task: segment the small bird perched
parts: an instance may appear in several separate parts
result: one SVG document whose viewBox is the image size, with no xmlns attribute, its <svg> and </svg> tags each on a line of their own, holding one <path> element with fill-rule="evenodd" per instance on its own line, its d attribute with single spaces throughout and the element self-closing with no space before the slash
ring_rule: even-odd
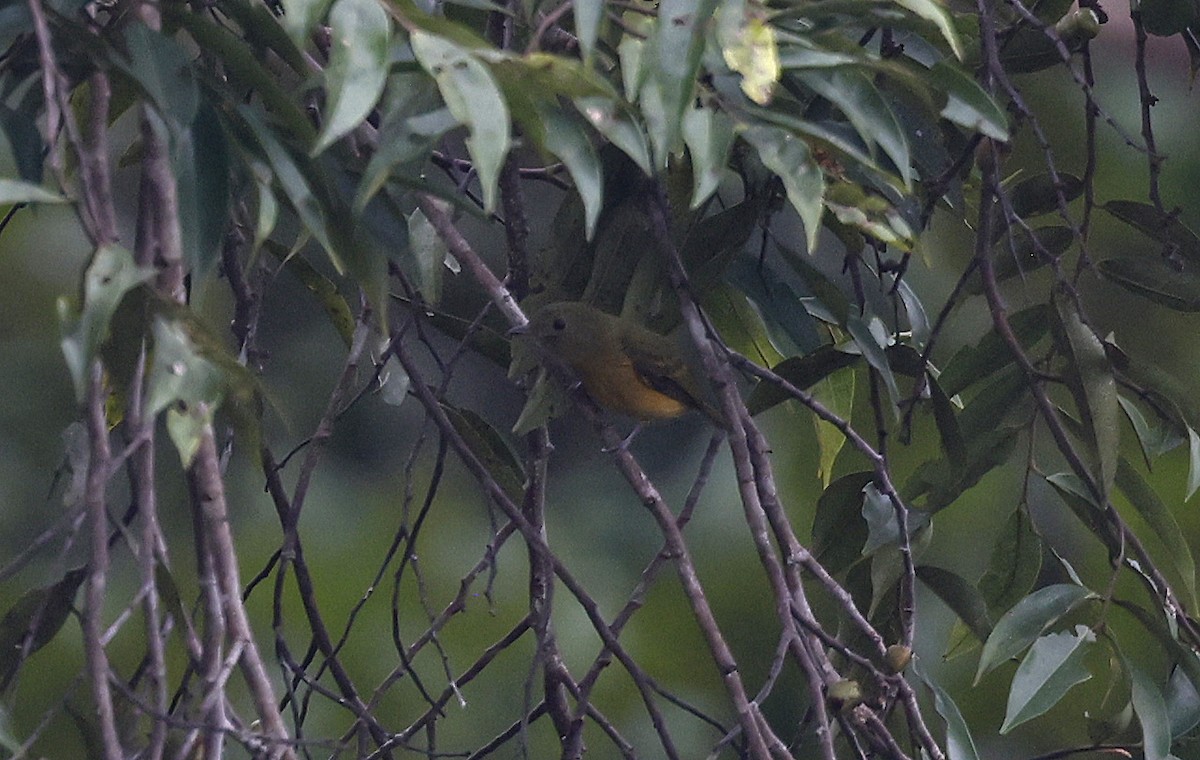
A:
<svg viewBox="0 0 1200 760">
<path fill-rule="evenodd" d="M 530 336 L 547 351 L 562 360 L 574 370 L 588 394 L 599 404 L 613 411 L 633 417 L 639 422 L 677 417 L 692 409 L 699 410 L 722 429 L 725 425 L 718 412 L 705 399 L 704 386 L 694 372 L 678 342 L 630 320 L 617 317 L 580 302 L 557 302 L 535 311 L 526 327 L 512 329 L 512 334 Z"/>
</svg>

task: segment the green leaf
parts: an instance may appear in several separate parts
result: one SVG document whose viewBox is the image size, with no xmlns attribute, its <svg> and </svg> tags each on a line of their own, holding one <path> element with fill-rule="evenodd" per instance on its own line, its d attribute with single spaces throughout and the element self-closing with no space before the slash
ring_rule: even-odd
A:
<svg viewBox="0 0 1200 760">
<path fill-rule="evenodd" d="M 836 480 L 822 492 L 817 502 L 812 531 L 813 556 L 831 573 L 837 574 L 853 565 L 861 556 L 868 535 L 867 526 L 863 518 L 864 488 L 874 480 L 873 473 L 864 471 L 844 475 Z"/>
<path fill-rule="evenodd" d="M 311 152 L 314 157 L 362 123 L 374 107 L 384 89 L 390 61 L 391 23 L 382 5 L 375 0 L 335 0 L 329 15 L 330 45 L 330 61 L 324 72 L 327 99 L 324 115 L 324 125 Z"/>
<path fill-rule="evenodd" d="M 1032 175 L 1019 181 L 1009 192 L 1009 196 L 1012 212 L 1022 220 L 1059 211 L 1060 198 L 1065 205 L 1081 195 L 1084 189 L 1083 180 L 1075 175 L 1059 172 L 1057 182 L 1049 172 Z"/>
<path fill-rule="evenodd" d="M 999 427 L 1014 427 L 1027 424 L 1028 414 L 1024 413 L 1027 408 L 1021 403 L 1029 394 L 1028 381 L 1019 367 L 1011 365 L 998 373 L 995 377 L 971 397 L 958 416 L 958 424 L 965 441 L 969 443 L 975 439 L 987 436 Z"/>
<path fill-rule="evenodd" d="M 136 265 L 130 252 L 118 246 L 108 245 L 97 249 L 84 275 L 83 288 L 83 303 L 78 315 L 73 314 L 65 302 L 60 301 L 59 310 L 63 331 L 61 347 L 76 390 L 77 401 L 82 402 L 86 395 L 89 369 L 102 343 L 106 340 L 112 318 L 125 295 L 154 276 L 153 270 L 140 268 Z"/>
<path fill-rule="evenodd" d="M 525 473 L 518 459 L 504 438 L 484 419 L 472 410 L 441 404 L 451 422 L 472 451 L 486 467 L 497 483 L 514 501 L 519 501 L 524 491 Z"/>
<path fill-rule="evenodd" d="M 609 81 L 577 60 L 544 53 L 534 53 L 518 56 L 508 52 L 489 49 L 472 51 L 474 55 L 490 64 L 493 73 L 510 99 L 523 98 L 529 100 L 556 101 L 558 97 L 573 98 L 589 98 L 594 97 L 614 99 L 619 95 Z"/>
<path fill-rule="evenodd" d="M 1172 738 L 1170 722 L 1163 693 L 1144 671 L 1132 662 L 1124 661 L 1132 684 L 1132 704 L 1142 729 L 1142 744 L 1145 760 L 1175 760 L 1170 751 Z"/>
<path fill-rule="evenodd" d="M 1155 206 L 1141 202 L 1125 200 L 1114 200 L 1106 203 L 1101 207 L 1107 212 L 1151 238 L 1172 248 L 1185 258 L 1195 262 L 1200 262 L 1200 238 L 1181 221 L 1176 213 L 1165 213 L 1158 210 Z"/>
<path fill-rule="evenodd" d="M 660 0 L 652 44 L 654 63 L 643 86 L 642 97 L 646 96 L 646 86 L 654 82 L 661 104 L 662 114 L 660 127 L 651 129 L 653 143 L 656 147 L 655 166 L 665 167 L 667 155 L 679 138 L 684 113 L 692 104 L 707 27 L 718 0 Z"/>
<path fill-rule="evenodd" d="M 198 448 L 205 425 L 211 424 L 212 416 L 224 395 L 226 381 L 219 368 L 203 356 L 194 343 L 185 324 L 158 315 L 153 322 L 154 347 L 153 362 L 149 372 L 144 414 L 147 419 L 152 418 L 169 406 L 168 429 L 185 468 L 189 466 Z"/>
<path fill-rule="evenodd" d="M 1188 483 L 1186 492 L 1185 501 L 1189 500 L 1196 492 L 1200 487 L 1200 435 L 1189 425 L 1187 429 L 1189 445 L 1189 468 Z"/>
<path fill-rule="evenodd" d="M 825 187 L 823 174 L 813 158 L 807 143 L 795 135 L 776 127 L 756 125 L 745 129 L 742 135 L 755 149 L 764 165 L 779 176 L 783 183 L 790 203 L 799 215 L 805 229 L 807 245 L 810 252 L 815 251 L 820 229 Z"/>
<path fill-rule="evenodd" d="M 417 289 L 428 304 L 437 305 L 441 299 L 443 274 L 448 250 L 446 245 L 420 209 L 415 209 L 407 220 L 409 239 L 409 248 L 415 263 Z"/>
<path fill-rule="evenodd" d="M 1086 42 L 1096 37 L 1101 28 L 1100 20 L 1094 9 L 1085 7 L 1058 17 L 1053 28 L 1058 40 L 1051 38 L 1043 29 L 1028 25 L 1018 28 L 999 53 L 999 59 L 1007 73 L 1032 73 L 1065 63 L 1057 42 L 1061 42 L 1069 53 L 1079 52 Z M 1042 14 L 1039 7 L 1039 15 L 1047 22 L 1055 21 L 1052 13 Z"/>
<path fill-rule="evenodd" d="M 1002 142 L 1007 142 L 1009 138 L 1007 116 L 991 97 L 980 87 L 976 81 L 957 67 L 945 61 L 938 61 L 928 72 L 929 79 L 934 88 L 946 93 L 948 100 L 941 113 L 943 117 L 956 124 Z"/>
<path fill-rule="evenodd" d="M 0 205 L 8 205 L 40 203 L 67 203 L 67 198 L 53 191 L 25 181 L 4 178 L 0 178 Z"/>
<path fill-rule="evenodd" d="M 172 148 L 172 156 L 177 178 L 178 202 L 183 249 L 193 280 L 193 287 L 206 280 L 215 270 L 228 225 L 231 205 L 229 146 L 218 116 L 210 104 L 203 103 L 190 127 L 175 132 Z"/>
<path fill-rule="evenodd" d="M 585 61 L 591 60 L 601 23 L 603 19 L 606 4 L 605 0 L 575 0 L 572 8 L 576 35 Z"/>
<path fill-rule="evenodd" d="M 967 439 L 967 453 L 961 465 L 956 465 L 948 458 L 925 462 L 916 469 L 905 484 L 904 497 L 911 500 L 924 496 L 923 511 L 935 512 L 950 506 L 962 493 L 978 484 L 982 477 L 1007 461 L 1016 443 L 1017 428 L 996 427 L 993 423 L 991 428 Z"/>
<path fill-rule="evenodd" d="M 900 251 L 911 251 L 915 242 L 914 233 L 902 214 L 885 197 L 873 192 L 869 192 L 858 184 L 839 180 L 828 184 L 823 203 L 836 219 L 836 224 L 826 216 L 825 223 L 833 231 L 844 237 L 838 225 L 854 229 L 876 240 Z M 855 250 L 850 244 L 847 249 Z"/>
<path fill-rule="evenodd" d="M 1057 301 L 1058 310 L 1074 361 L 1073 368 L 1078 378 L 1078 387 L 1069 382 L 1077 397 L 1077 403 L 1091 438 L 1090 448 L 1099 466 L 1100 481 L 1105 498 L 1110 493 L 1116 472 L 1119 453 L 1120 413 L 1115 379 L 1102 343 L 1089 326 L 1083 322 L 1074 301 L 1068 297 Z"/>
<path fill-rule="evenodd" d="M 872 317 L 870 322 L 856 315 L 850 315 L 846 322 L 846 327 L 856 345 L 862 352 L 864 357 L 874 370 L 876 370 L 883 381 L 894 411 L 898 413 L 898 405 L 900 401 L 900 393 L 885 350 L 891 341 L 885 326 L 877 317 Z"/>
<path fill-rule="evenodd" d="M 836 68 L 798 71 L 796 76 L 815 92 L 831 102 L 844 114 L 860 137 L 869 146 L 878 145 L 893 163 L 907 188 L 911 186 L 912 170 L 909 144 L 904 128 L 888 101 L 875 85 L 871 77 L 866 72 L 856 69 Z"/>
<path fill-rule="evenodd" d="M 923 565 L 916 568 L 917 577 L 935 593 L 967 626 L 980 641 L 986 641 L 993 630 L 986 601 L 975 586 L 956 573 L 935 566 Z"/>
<path fill-rule="evenodd" d="M 298 45 L 304 44 L 314 26 L 325 16 L 326 10 L 332 0 L 281 0 L 281 5 L 283 9 L 282 21 L 289 34 Z"/>
<path fill-rule="evenodd" d="M 281 262 L 285 271 L 297 278 L 304 287 L 318 300 L 334 328 L 346 346 L 350 345 L 355 325 L 354 316 L 348 304 L 333 281 L 318 271 L 299 253 L 291 254 L 283 246 L 268 240 L 264 247 Z"/>
<path fill-rule="evenodd" d="M 1176 448 L 1183 440 L 1179 434 L 1166 424 L 1151 424 L 1142 413 L 1133 401 L 1120 395 L 1118 400 L 1133 428 L 1141 449 L 1146 466 L 1151 470 L 1153 461 L 1163 454 Z"/>
<path fill-rule="evenodd" d="M 725 172 L 730 149 L 735 135 L 728 117 L 709 108 L 699 107 L 687 111 L 684 115 L 682 128 L 684 141 L 688 149 L 692 169 L 693 183 L 693 192 L 689 208 L 695 210 L 715 193 Z"/>
<path fill-rule="evenodd" d="M 926 674 L 919 660 L 914 660 L 912 670 L 933 694 L 935 708 L 946 724 L 946 753 L 948 760 L 979 760 L 979 756 L 968 725 L 957 706 L 946 691 L 942 688 Z"/>
<path fill-rule="evenodd" d="M 852 365 L 859 360 L 859 356 L 841 351 L 830 345 L 825 345 L 810 353 L 799 357 L 791 357 L 775 365 L 771 370 L 801 390 L 807 389 L 841 369 Z M 751 414 L 756 415 L 792 397 L 773 383 L 762 381 L 757 384 L 747 400 L 747 407 Z"/>
<path fill-rule="evenodd" d="M 44 146 L 34 113 L 0 104 L 0 123 L 20 179 L 35 186 L 41 183 L 44 172 Z M 66 200 L 54 193 L 48 191 L 48 195 L 58 199 L 52 202 L 62 202 Z M 4 200 L 5 194 L 0 191 L 0 203 L 24 202 Z M 12 182 L 6 178 L 3 182 Z"/>
<path fill-rule="evenodd" d="M 1145 480 L 1123 456 L 1119 459 L 1115 482 L 1163 544 L 1169 556 L 1170 563 L 1182 581 L 1187 593 L 1185 600 L 1187 608 L 1193 610 L 1197 609 L 1196 586 L 1196 572 L 1193 556 L 1179 524 L 1174 515 Z"/>
<path fill-rule="evenodd" d="M 1085 626 L 1077 626 L 1074 631 L 1049 634 L 1038 639 L 1018 668 L 1011 684 L 1005 718 L 999 732 L 1004 735 L 1017 726 L 1044 713 L 1057 704 L 1070 688 L 1092 678 L 1084 663 L 1084 658 L 1095 643 L 1095 634 Z"/>
<path fill-rule="evenodd" d="M 784 358 L 773 342 L 760 315 L 743 293 L 727 285 L 722 285 L 710 289 L 701 298 L 702 305 L 723 338 L 729 346 L 763 366 L 772 366 L 781 362 Z"/>
<path fill-rule="evenodd" d="M 545 129 L 544 144 L 547 150 L 559 158 L 567 168 L 585 209 L 585 226 L 587 240 L 593 239 L 597 222 L 603 206 L 603 166 L 580 120 L 572 114 L 555 105 L 543 102 L 538 104 L 538 111 Z"/>
<path fill-rule="evenodd" d="M 1165 37 L 1182 33 L 1190 28 L 1194 28 L 1200 19 L 1200 7 L 1195 0 L 1139 0 L 1136 7 L 1145 30 L 1148 34 Z M 1159 760 L 1153 757 L 1147 751 L 1147 760 Z"/>
<path fill-rule="evenodd" d="M 1118 285 L 1153 302 L 1179 312 L 1192 313 L 1200 311 L 1200 269 L 1191 259 L 1173 262 L 1161 256 L 1142 255 L 1107 258 L 1096 264 L 1101 274 Z"/>
<path fill-rule="evenodd" d="M 1173 668 L 1164 696 L 1171 725 L 1171 733 L 1173 737 L 1182 736 L 1200 724 L 1200 694 L 1188 673 L 1188 668 L 1181 665 Z M 1191 659 L 1194 668 L 1196 657 L 1193 653 L 1187 653 L 1182 656 Z"/>
<path fill-rule="evenodd" d="M 445 38 L 416 30 L 411 33 L 410 40 L 414 53 L 424 69 L 435 78 L 445 103 L 457 120 L 468 129 L 467 147 L 482 187 L 485 211 L 491 213 L 496 206 L 499 174 L 510 147 L 511 139 L 508 108 L 497 84 L 486 66 L 467 50 Z"/>
<path fill-rule="evenodd" d="M 936 426 L 938 430 L 943 453 L 953 466 L 961 467 L 967 464 L 967 446 L 956 416 L 954 406 L 938 381 L 931 377 L 926 377 Z"/>
<path fill-rule="evenodd" d="M 527 400 L 512 430 L 514 435 L 524 435 L 569 411 L 571 407 L 571 401 L 566 389 L 549 377 L 548 372 L 540 371 L 534 384 L 529 392 Z"/>
<path fill-rule="evenodd" d="M 28 655 L 33 654 L 51 641 L 69 618 L 77 590 L 89 574 L 88 566 L 83 566 L 69 571 L 58 581 L 51 586 L 33 589 L 22 594 L 0 621 L 0 689 L 7 690 Z"/>
<path fill-rule="evenodd" d="M 1074 243 L 1075 235 L 1070 228 L 1063 226 L 1044 226 L 1028 231 L 1021 227 L 1011 226 L 1007 229 L 1013 239 L 1009 240 L 1007 235 L 1000 235 L 993 247 L 993 268 L 997 282 L 1003 282 L 1019 275 L 1024 276 L 1046 265 L 1047 259 L 1060 256 Z M 967 294 L 980 295 L 984 290 L 981 278 L 977 274 L 972 276 L 964 289 Z"/>
<path fill-rule="evenodd" d="M 921 18 L 934 24 L 938 29 L 954 54 L 961 61 L 964 57 L 964 52 L 961 41 L 954 26 L 953 18 L 948 10 L 940 3 L 935 0 L 892 0 L 896 4 Z"/>
<path fill-rule="evenodd" d="M 418 173 L 438 140 L 443 134 L 459 125 L 454 115 L 439 102 L 434 83 L 420 71 L 406 74 L 394 74 L 390 79 L 383 100 L 385 111 L 379 134 L 379 144 L 363 173 L 353 204 L 354 213 L 361 213 L 371 199 L 395 174 Z"/>
<path fill-rule="evenodd" d="M 904 311 L 908 322 L 912 345 L 919 349 L 924 347 L 929 339 L 932 332 L 932 327 L 923 304 L 915 291 L 909 284 L 906 279 L 901 279 L 896 282 L 894 287 L 904 306 Z"/>
<path fill-rule="evenodd" d="M 651 157 L 646 135 L 641 126 L 624 105 L 614 98 L 601 97 L 573 98 L 574 105 L 579 111 L 598 132 L 624 153 L 647 175 L 651 174 Z"/>
<path fill-rule="evenodd" d="M 843 419 L 848 420 L 852 418 L 855 392 L 855 372 L 847 370 L 832 373 L 814 385 L 812 389 L 813 396 L 828 409 Z M 832 478 L 834 465 L 846 441 L 845 435 L 837 426 L 814 415 L 813 420 L 815 426 L 820 456 L 818 474 L 824 486 L 828 486 Z"/>
<path fill-rule="evenodd" d="M 846 294 L 820 270 L 808 261 L 805 256 L 777 242 L 777 246 L 786 262 L 801 279 L 808 291 L 812 293 L 818 305 L 828 312 L 827 317 L 833 324 L 844 325 L 850 313 L 850 301 Z M 815 316 L 821 316 L 816 314 L 810 299 L 803 299 L 807 310 Z"/>
<path fill-rule="evenodd" d="M 294 72 L 303 76 L 308 76 L 312 72 L 307 58 L 283 25 L 294 20 L 287 11 L 281 17 L 274 15 L 266 4 L 253 2 L 249 0 L 226 0 L 222 3 L 221 12 L 236 21 L 250 46 L 257 51 L 270 51 L 287 62 Z M 288 9 L 288 4 L 284 2 L 283 7 Z"/>
<path fill-rule="evenodd" d="M 900 531 L 894 506 L 888 498 L 879 492 L 872 481 L 863 488 L 862 516 L 867 526 L 867 538 L 862 550 L 864 556 L 872 555 L 882 548 L 899 544 Z M 910 521 L 909 527 L 910 532 L 916 529 L 915 521 Z"/>
<path fill-rule="evenodd" d="M 1007 343 L 993 327 L 975 346 L 963 346 L 947 364 L 938 379 L 947 395 L 954 396 L 974 383 L 987 377 L 998 370 L 1012 364 L 1013 358 Z M 1046 304 L 1039 304 L 1009 316 L 1009 323 L 1014 333 L 1026 349 L 1032 348 L 1049 330 L 1050 309 Z"/>
<path fill-rule="evenodd" d="M 974 681 L 977 685 L 982 677 L 996 667 L 1017 656 L 1028 647 L 1048 628 L 1072 610 L 1083 601 L 1094 597 L 1091 591 L 1084 587 L 1072 584 L 1056 584 L 1039 589 L 1016 604 L 999 619 L 984 644 Z"/>
<path fill-rule="evenodd" d="M 195 119 L 200 100 L 199 88 L 192 74 L 190 55 L 170 37 L 152 30 L 140 21 L 134 21 L 125 26 L 125 42 L 129 55 L 129 62 L 117 58 L 118 66 L 140 86 L 162 116 L 176 125 L 189 125 Z"/>
<path fill-rule="evenodd" d="M 988 567 L 979 581 L 978 588 L 987 603 L 989 611 L 995 615 L 1015 605 L 1029 593 L 1040 574 L 1042 563 L 1042 545 L 1032 520 L 1025 509 L 1019 507 L 1012 512 L 994 541 Z"/>
<path fill-rule="evenodd" d="M 209 15 L 191 12 L 184 6 L 168 5 L 163 7 L 164 16 L 183 27 L 193 38 L 197 46 L 219 59 L 234 81 L 244 82 L 247 88 L 253 91 L 270 113 L 274 131 L 281 139 L 294 138 L 299 144 L 308 145 L 315 137 L 315 131 L 306 113 L 297 104 L 293 92 L 285 89 L 280 83 L 276 74 L 268 70 L 255 56 L 252 49 L 242 38 L 216 22 Z M 237 109 L 238 116 L 246 121 L 258 121 L 261 117 L 245 103 Z"/>
<path fill-rule="evenodd" d="M 345 250 L 335 228 L 333 216 L 326 201 L 315 189 L 321 187 L 310 181 L 310 177 L 316 179 L 314 171 L 304 158 L 293 154 L 277 138 L 276 130 L 267 125 L 256 110 L 244 105 L 238 107 L 238 113 L 249 132 L 248 139 L 252 141 L 266 159 L 276 180 L 305 228 L 322 246 L 340 273 L 345 269 L 344 258 Z"/>
<path fill-rule="evenodd" d="M 795 308 L 806 300 L 801 294 L 805 290 L 796 288 L 780 271 L 777 262 L 769 260 L 757 261 L 746 256 L 737 256 L 719 275 L 727 282 L 746 293 L 758 308 L 774 333 L 781 332 L 788 337 L 801 354 L 811 353 L 825 344 L 818 331 L 817 320 L 804 308 Z M 688 245 L 694 239 L 698 246 L 704 243 L 698 224 L 689 234 Z M 761 211 L 761 205 L 756 201 L 748 201 L 706 219 L 727 214 L 734 209 L 752 205 Z M 690 277 L 693 288 L 698 288 L 696 275 Z M 744 249 L 745 239 L 738 242 L 739 253 Z M 704 274 L 716 267 L 706 267 Z"/>
</svg>

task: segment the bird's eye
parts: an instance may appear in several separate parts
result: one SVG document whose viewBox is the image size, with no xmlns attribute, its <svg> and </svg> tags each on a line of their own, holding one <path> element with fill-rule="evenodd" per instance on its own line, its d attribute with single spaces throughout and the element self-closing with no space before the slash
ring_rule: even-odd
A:
<svg viewBox="0 0 1200 760">
<path fill-rule="evenodd" d="M 553 328 L 557 331 L 561 331 L 565 330 L 566 326 L 566 320 L 560 317 L 555 319 L 553 323 Z"/>
</svg>

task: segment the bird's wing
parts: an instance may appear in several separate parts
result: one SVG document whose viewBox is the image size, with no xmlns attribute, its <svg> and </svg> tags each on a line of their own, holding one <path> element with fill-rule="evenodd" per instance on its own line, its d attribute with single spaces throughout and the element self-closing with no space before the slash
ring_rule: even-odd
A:
<svg viewBox="0 0 1200 760">
<path fill-rule="evenodd" d="M 664 336 L 639 335 L 636 340 L 623 340 L 623 348 L 631 360 L 634 371 L 651 388 L 690 407 L 701 411 L 719 425 L 724 425 L 718 413 L 705 399 L 705 395 L 691 371 L 691 367 L 682 359 L 673 357 L 678 350 L 672 339 Z"/>
</svg>

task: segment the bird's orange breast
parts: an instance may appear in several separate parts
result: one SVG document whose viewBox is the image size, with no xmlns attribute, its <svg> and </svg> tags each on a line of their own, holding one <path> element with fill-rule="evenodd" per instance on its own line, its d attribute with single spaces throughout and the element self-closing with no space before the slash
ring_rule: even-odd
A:
<svg viewBox="0 0 1200 760">
<path fill-rule="evenodd" d="M 670 418 L 681 415 L 690 409 L 686 404 L 651 387 L 627 360 L 613 362 L 591 361 L 576 363 L 575 369 L 589 395 L 606 408 L 643 420 Z"/>
</svg>

